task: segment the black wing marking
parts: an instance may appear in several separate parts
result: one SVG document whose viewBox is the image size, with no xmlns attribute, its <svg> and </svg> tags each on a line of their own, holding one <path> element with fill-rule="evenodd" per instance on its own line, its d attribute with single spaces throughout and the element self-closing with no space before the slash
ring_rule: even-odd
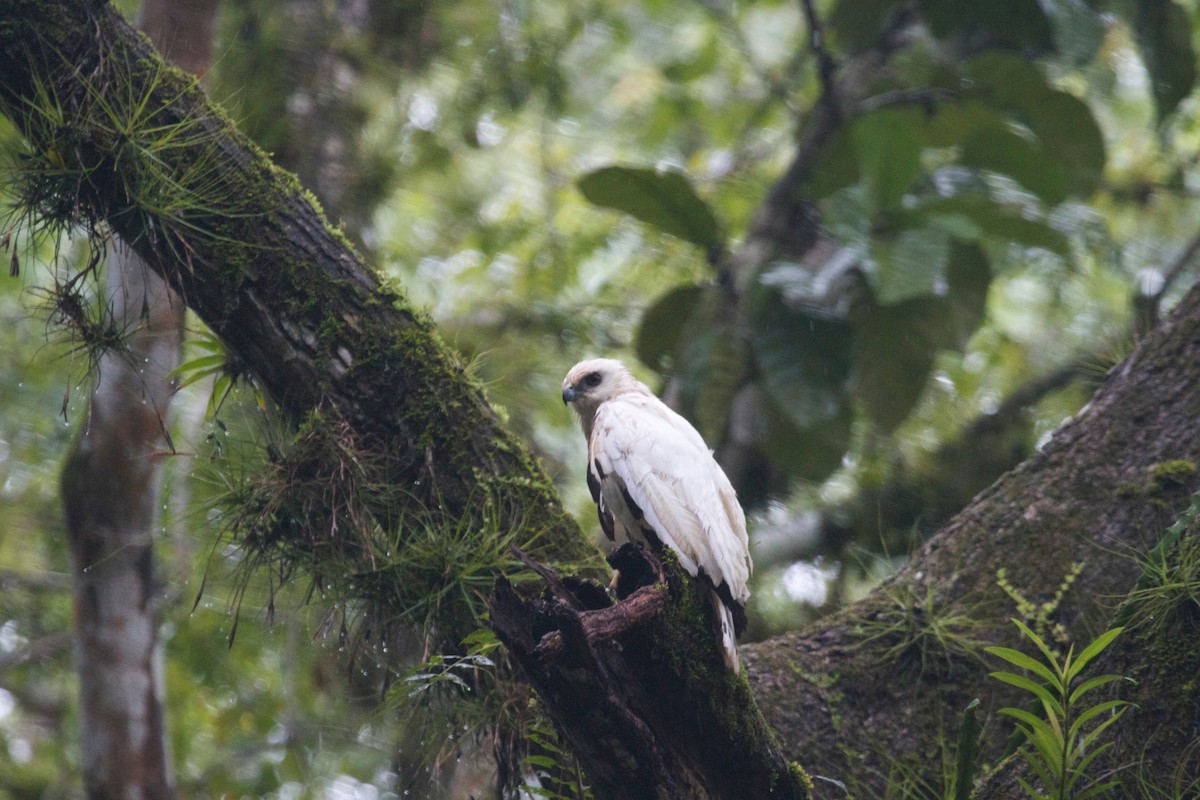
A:
<svg viewBox="0 0 1200 800">
<path fill-rule="evenodd" d="M 614 519 L 611 511 L 607 508 L 601 493 L 602 482 L 606 475 L 598 459 L 593 459 L 589 464 L 587 475 L 587 483 L 592 497 L 597 506 L 598 517 L 602 530 L 609 541 L 615 541 Z"/>
<path fill-rule="evenodd" d="M 601 501 L 601 483 L 604 477 L 604 473 L 597 459 L 592 461 L 587 472 L 587 484 L 593 500 L 598 505 Z"/>
</svg>

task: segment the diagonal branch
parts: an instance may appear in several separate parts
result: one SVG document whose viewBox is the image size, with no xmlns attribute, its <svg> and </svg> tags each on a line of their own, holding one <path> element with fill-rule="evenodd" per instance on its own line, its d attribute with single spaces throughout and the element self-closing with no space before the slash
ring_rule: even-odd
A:
<svg viewBox="0 0 1200 800">
<path fill-rule="evenodd" d="M 402 498 L 414 510 L 437 510 L 450 520 L 493 511 L 477 502 L 481 496 L 504 495 L 499 524 L 538 539 L 531 551 L 542 558 L 590 559 L 592 551 L 559 503 L 549 481 L 521 443 L 507 430 L 426 318 L 370 271 L 302 189 L 210 106 L 192 78 L 164 64 L 145 41 L 110 6 L 90 0 L 63 0 L 49 14 L 42 0 L 16 0 L 0 21 L 0 110 L 16 122 L 31 150 L 23 180 L 41 191 L 28 199 L 40 203 L 38 217 L 67 228 L 81 222 L 100 230 L 107 223 L 149 263 L 222 340 L 292 421 L 303 422 L 323 413 L 344 421 L 359 444 L 378 455 L 364 464 L 373 485 L 407 487 Z M 385 525 L 395 516 L 396 491 L 378 497 L 372 510 Z"/>
</svg>

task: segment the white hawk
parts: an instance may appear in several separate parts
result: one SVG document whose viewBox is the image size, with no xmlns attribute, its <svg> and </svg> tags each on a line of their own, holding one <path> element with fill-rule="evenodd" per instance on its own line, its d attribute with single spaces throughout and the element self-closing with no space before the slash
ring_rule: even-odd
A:
<svg viewBox="0 0 1200 800">
<path fill-rule="evenodd" d="M 610 359 L 588 359 L 573 366 L 563 382 L 562 398 L 577 411 L 588 446 L 588 485 L 597 504 L 601 525 L 608 539 L 618 546 L 628 541 L 659 551 L 664 545 L 674 551 L 685 571 L 709 584 L 726 666 L 735 673 L 740 669 L 735 640 L 747 623 L 743 606 L 749 596 L 747 584 L 752 568 L 744 515 L 732 486 L 700 435 L 688 421 L 663 403 L 620 362 Z"/>
</svg>

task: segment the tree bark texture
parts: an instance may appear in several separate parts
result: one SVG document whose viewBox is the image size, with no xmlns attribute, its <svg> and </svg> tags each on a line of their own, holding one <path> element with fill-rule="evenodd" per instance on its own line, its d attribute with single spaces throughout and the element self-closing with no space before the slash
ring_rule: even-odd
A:
<svg viewBox="0 0 1200 800">
<path fill-rule="evenodd" d="M 1159 330 L 1113 371 L 1087 408 L 1064 426 L 1042 450 L 982 493 L 911 558 L 905 569 L 872 596 L 805 630 L 742 648 L 758 704 L 785 743 L 785 752 L 815 775 L 828 776 L 872 797 L 909 779 L 913 785 L 940 786 L 965 707 L 974 697 L 984 698 L 986 711 L 1022 702 L 986 674 L 1004 666 L 982 653 L 987 644 L 1024 647 L 1009 619 L 1033 613 L 1061 626 L 1081 646 L 1109 625 L 1113 611 L 1142 570 L 1138 562 L 1196 490 L 1200 436 L 1192 423 L 1200 409 L 1200 372 L 1195 368 L 1200 342 L 1200 299 L 1194 289 Z M 823 85 L 825 95 L 805 125 L 792 163 L 758 209 L 743 244 L 724 265 L 725 315 L 736 316 L 747 284 L 764 264 L 780 257 L 798 261 L 819 241 L 818 218 L 802 187 L 836 126 L 856 115 L 866 89 L 915 21 L 907 11 L 893 18 L 877 47 L 847 60 Z M 1160 641 L 1174 657 L 1152 664 L 1137 656 L 1138 672 L 1155 674 L 1155 686 L 1171 686 L 1170 675 L 1190 675 L 1186 653 L 1199 649 L 1193 632 L 1181 648 Z M 1187 716 L 1195 706 L 1190 698 L 1176 717 L 1131 711 L 1130 726 L 1152 730 L 1156 719 L 1188 740 Z M 1174 747 L 1156 755 L 1156 764 L 1190 761 L 1190 776 L 1200 777 L 1196 748 Z M 990 724 L 983 756 L 994 763 L 1007 737 Z M 747 458 L 732 435 L 721 449 L 722 463 L 743 464 Z M 1147 653 L 1146 633 L 1119 640 L 1113 651 Z M 815 796 L 841 797 L 834 785 L 817 780 Z M 1136 752 L 1118 747 L 1126 765 L 1138 761 Z M 1024 609 L 1002 583 L 1030 604 Z M 1138 700 L 1142 710 L 1163 706 Z M 1159 741 L 1179 741 L 1162 732 Z"/>
</svg>

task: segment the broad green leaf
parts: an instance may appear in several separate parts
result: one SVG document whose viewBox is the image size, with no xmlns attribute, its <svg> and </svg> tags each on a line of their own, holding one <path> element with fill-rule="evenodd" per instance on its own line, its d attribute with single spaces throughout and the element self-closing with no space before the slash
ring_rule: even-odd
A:
<svg viewBox="0 0 1200 800">
<path fill-rule="evenodd" d="M 906 419 L 924 390 L 938 348 L 929 329 L 944 327 L 946 320 L 946 306 L 941 298 L 923 297 L 888 306 L 872 306 L 863 312 L 855 314 L 855 375 L 854 394 L 872 420 L 885 431 L 893 430 Z"/>
<path fill-rule="evenodd" d="M 858 182 L 860 175 L 859 161 L 850 126 L 841 126 L 832 136 L 822 151 L 821 158 L 806 183 L 806 191 L 815 199 L 822 199 Z"/>
<path fill-rule="evenodd" d="M 699 197 L 684 176 L 680 172 L 616 166 L 611 166 L 596 170 L 579 178 L 577 185 L 584 197 L 593 204 L 621 211 L 661 230 L 709 250 L 721 246 L 717 219 L 708 204 Z"/>
<path fill-rule="evenodd" d="M 944 283 L 950 249 L 949 237 L 941 230 L 927 227 L 903 230 L 892 241 L 874 241 L 871 248 L 875 269 L 867 273 L 876 300 L 882 305 L 895 304 L 908 299 L 936 294 Z"/>
<path fill-rule="evenodd" d="M 659 373 L 665 373 L 671 369 L 671 359 L 678 356 L 682 335 L 707 289 L 697 285 L 684 285 L 675 287 L 660 297 L 644 312 L 634 339 L 635 352 L 642 362 Z"/>
<path fill-rule="evenodd" d="M 891 20 L 891 15 L 895 8 L 904 4 L 898 0 L 842 0 L 835 4 L 826 19 L 826 29 L 832 31 L 840 50 L 850 53 L 859 52 L 875 44 Z"/>
<path fill-rule="evenodd" d="M 976 218 L 993 240 L 1006 241 L 1028 247 L 1035 247 L 1047 250 L 1066 258 L 1070 255 L 1069 241 L 1065 235 L 1041 221 L 1025 217 L 1015 210 L 992 204 L 991 208 L 985 213 Z"/>
<path fill-rule="evenodd" d="M 830 316 L 819 316 L 811 310 L 793 309 L 785 304 L 779 291 L 755 279 L 747 291 L 746 311 L 750 324 L 752 349 L 764 389 L 779 409 L 802 431 L 819 426 L 840 416 L 847 404 L 847 395 L 852 356 L 852 336 L 847 322 Z"/>
<path fill-rule="evenodd" d="M 1072 664 L 1067 677 L 1071 679 L 1080 673 L 1091 661 L 1108 647 L 1116 637 L 1120 635 L 1124 628 L 1116 627 L 1106 631 L 1095 639 L 1077 656 Z"/>
<path fill-rule="evenodd" d="M 1063 166 L 1048 156 L 1038 144 L 1015 132 L 1009 127 L 989 126 L 974 129 L 961 144 L 961 161 L 966 165 L 1008 175 L 1049 205 L 1059 204 L 1067 197 L 1067 178 Z"/>
<path fill-rule="evenodd" d="M 984 319 L 992 276 L 989 261 L 983 248 L 976 244 L 952 240 L 947 272 L 948 293 L 944 299 L 947 306 L 947 312 L 942 334 L 936 340 L 940 347 L 964 352 L 969 341 Z"/>
<path fill-rule="evenodd" d="M 919 4 L 932 32 L 939 38 L 948 38 L 958 35 L 976 36 L 982 33 L 990 34 L 991 39 L 1026 52 L 1043 54 L 1053 48 L 1052 28 L 1041 6 L 1036 0 L 1009 0 L 1005 2 L 960 2 L 956 0 L 921 0 Z"/>
<path fill-rule="evenodd" d="M 1135 35 L 1143 61 L 1149 73 L 1159 121 L 1173 111 L 1191 92 L 1196 76 L 1196 59 L 1192 44 L 1193 25 L 1186 10 L 1171 0 L 1136 0 L 1133 21 Z"/>
<path fill-rule="evenodd" d="M 761 451 L 775 464 L 790 476 L 812 481 L 822 481 L 841 466 L 844 455 L 849 446 L 854 416 L 848 402 L 844 403 L 836 416 L 817 426 L 801 430 L 793 422 L 790 416 L 764 391 L 759 390 L 758 397 L 761 409 L 761 427 L 756 433 L 756 440 Z"/>
<path fill-rule="evenodd" d="M 1033 672 L 1041 677 L 1052 686 L 1057 686 L 1060 682 L 1059 677 L 1042 663 L 1031 657 L 1017 650 L 1005 647 L 993 647 L 986 648 L 986 652 L 1001 658 L 1018 667 Z"/>
<path fill-rule="evenodd" d="M 1081 197 L 1087 197 L 1099 188 L 1106 159 L 1106 150 L 1102 133 L 1090 109 L 1084 101 L 1064 91 L 1053 90 L 1022 108 L 1034 133 L 1038 138 L 1050 159 L 1064 166 L 1068 191 Z"/>
<path fill-rule="evenodd" d="M 897 216 L 897 225 L 912 227 L 923 225 L 935 226 L 954 233 L 960 238 L 967 239 L 972 231 L 958 222 L 956 230 L 951 231 L 944 220 L 948 217 L 960 217 L 970 221 L 984 237 L 997 241 L 1009 242 L 1026 247 L 1035 247 L 1048 250 L 1064 257 L 1070 254 L 1069 242 L 1066 236 L 1043 221 L 1025 216 L 1022 211 L 1012 206 L 1001 204 L 985 196 L 959 196 L 927 200 Z"/>
<path fill-rule="evenodd" d="M 985 233 L 976 223 L 964 214 L 951 213 L 947 214 L 929 214 L 924 217 L 924 221 L 929 227 L 942 232 L 954 239 L 958 239 L 967 242 L 976 242 L 981 240 Z"/>
<path fill-rule="evenodd" d="M 1048 763 L 1060 763 L 1063 750 L 1063 743 L 1061 732 L 1051 725 L 1051 721 L 1044 720 L 1022 709 L 1010 708 L 1001 708 L 998 713 L 1015 718 L 1026 733 L 1026 737 Z"/>
<path fill-rule="evenodd" d="M 885 109 L 867 114 L 855 121 L 851 129 L 851 136 L 858 159 L 860 175 L 868 191 L 868 201 L 876 213 L 896 206 L 920 173 L 920 160 L 921 144 L 913 131 L 921 122 L 918 111 Z"/>
<path fill-rule="evenodd" d="M 934 107 L 932 114 L 927 117 L 923 129 L 923 141 L 927 146 L 944 148 L 959 146 L 973 131 L 978 129 L 1003 127 L 1012 123 L 1003 110 L 973 94 L 969 94 L 953 102 L 943 102 Z M 962 80 L 956 75 L 955 82 Z"/>
<path fill-rule="evenodd" d="M 748 349 L 738 332 L 731 325 L 703 329 L 682 344 L 682 360 L 674 374 L 680 380 L 685 408 L 704 439 L 714 446 L 723 439 L 733 399 L 743 384 L 749 361 Z"/>
<path fill-rule="evenodd" d="M 1102 134 L 1087 104 L 1068 93 L 1051 87 L 1037 66 L 1015 55 L 993 50 L 972 60 L 967 67 L 967 73 L 977 84 L 976 91 L 979 97 L 1002 111 L 1036 137 L 1048 159 L 1063 168 L 1068 191 L 1083 196 L 1089 195 L 1098 187 L 1105 161 L 1105 148 Z"/>
</svg>

